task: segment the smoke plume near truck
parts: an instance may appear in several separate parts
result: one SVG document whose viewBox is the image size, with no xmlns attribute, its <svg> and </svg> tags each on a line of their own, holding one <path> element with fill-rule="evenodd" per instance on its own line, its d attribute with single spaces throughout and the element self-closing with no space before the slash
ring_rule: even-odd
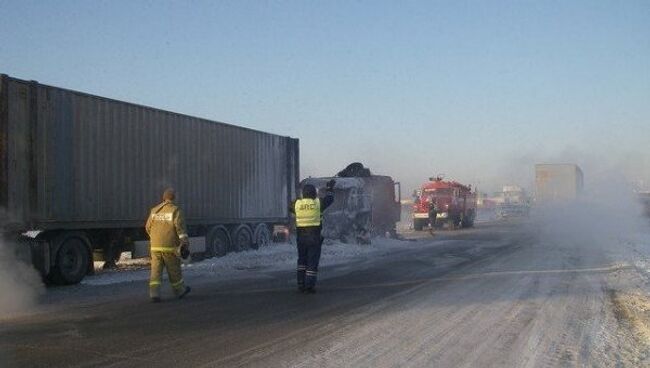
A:
<svg viewBox="0 0 650 368">
<path fill-rule="evenodd" d="M 40 276 L 30 263 L 29 255 L 18 252 L 26 247 L 20 247 L 4 239 L 0 239 L 0 319 L 6 317 L 24 312 L 36 305 L 39 295 L 45 290 Z"/>
</svg>

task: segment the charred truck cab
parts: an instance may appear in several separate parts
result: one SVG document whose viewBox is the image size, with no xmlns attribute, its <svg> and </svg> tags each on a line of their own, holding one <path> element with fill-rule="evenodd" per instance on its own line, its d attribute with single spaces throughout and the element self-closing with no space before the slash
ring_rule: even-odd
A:
<svg viewBox="0 0 650 368">
<path fill-rule="evenodd" d="M 381 236 L 397 237 L 396 225 L 400 218 L 401 209 L 400 202 L 401 191 L 399 182 L 395 182 L 390 176 L 375 175 L 358 163 L 353 163 L 334 177 L 307 178 L 300 182 L 300 188 L 307 184 L 313 185 L 320 191 L 324 191 L 326 183 L 332 179 L 336 181 L 334 191 L 335 201 L 323 214 L 323 225 L 322 236 L 327 239 L 339 240 L 345 243 L 369 244 L 372 237 Z"/>
<path fill-rule="evenodd" d="M 465 228 L 474 226 L 476 214 L 476 195 L 472 191 L 471 186 L 467 186 L 454 181 L 445 181 L 440 177 L 434 177 L 428 182 L 422 185 L 421 189 L 416 193 L 413 210 L 413 226 L 416 231 L 420 231 L 429 225 L 433 227 L 441 227 L 448 223 L 450 229 L 461 227 Z"/>
</svg>

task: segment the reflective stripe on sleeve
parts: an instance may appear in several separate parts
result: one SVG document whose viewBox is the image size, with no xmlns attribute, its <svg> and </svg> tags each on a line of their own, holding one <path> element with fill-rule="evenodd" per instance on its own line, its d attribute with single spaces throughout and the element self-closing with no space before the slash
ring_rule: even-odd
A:
<svg viewBox="0 0 650 368">
<path fill-rule="evenodd" d="M 152 252 L 159 252 L 168 253 L 172 253 L 176 251 L 176 247 L 151 247 L 150 250 Z"/>
<path fill-rule="evenodd" d="M 188 238 L 188 234 L 180 234 L 179 237 L 180 239 L 187 238 Z"/>
</svg>

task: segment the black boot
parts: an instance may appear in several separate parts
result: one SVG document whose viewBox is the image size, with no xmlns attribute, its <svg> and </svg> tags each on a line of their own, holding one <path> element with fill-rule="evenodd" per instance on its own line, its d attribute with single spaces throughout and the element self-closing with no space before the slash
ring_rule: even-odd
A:
<svg viewBox="0 0 650 368">
<path fill-rule="evenodd" d="M 192 289 L 188 286 L 186 286 L 184 291 L 178 296 L 178 299 L 181 299 L 187 295 L 191 290 Z"/>
</svg>

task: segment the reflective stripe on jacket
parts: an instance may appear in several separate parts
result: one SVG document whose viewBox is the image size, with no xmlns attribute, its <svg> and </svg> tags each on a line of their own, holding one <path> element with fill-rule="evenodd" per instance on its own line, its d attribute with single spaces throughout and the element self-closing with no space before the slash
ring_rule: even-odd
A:
<svg viewBox="0 0 650 368">
<path fill-rule="evenodd" d="M 303 198 L 304 199 L 297 199 L 294 206 L 296 218 L 296 227 L 304 227 L 321 226 L 321 211 L 320 200 L 318 199 Z"/>
</svg>

